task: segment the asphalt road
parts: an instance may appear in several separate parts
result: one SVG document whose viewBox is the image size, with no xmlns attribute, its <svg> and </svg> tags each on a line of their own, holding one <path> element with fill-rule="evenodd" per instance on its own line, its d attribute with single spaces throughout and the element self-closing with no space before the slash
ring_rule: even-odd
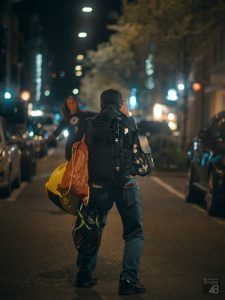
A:
<svg viewBox="0 0 225 300">
<path fill-rule="evenodd" d="M 38 173 L 32 183 L 25 183 L 20 190 L 15 190 L 9 199 L 0 199 L 0 299 L 18 300 L 23 299 L 57 300 L 88 299 L 119 299 L 123 298 L 136 299 L 208 299 L 225 299 L 225 220 L 217 218 L 208 217 L 202 208 L 190 204 L 186 204 L 183 198 L 185 176 L 167 174 L 138 179 L 141 191 L 144 217 L 145 242 L 140 273 L 141 281 L 147 286 L 147 294 L 140 296 L 117 296 L 119 274 L 121 269 L 121 260 L 123 248 L 122 232 L 119 216 L 114 207 L 108 217 L 108 223 L 105 230 L 99 255 L 97 274 L 99 281 L 98 285 L 90 289 L 76 289 L 73 285 L 76 272 L 75 260 L 76 256 L 71 237 L 71 228 L 73 217 L 61 211 L 50 202 L 44 193 L 44 184 L 52 170 L 63 161 L 63 150 L 62 145 L 47 158 L 38 161 Z M 219 295 L 218 291 L 217 280 L 219 280 Z M 206 293 L 212 286 L 211 293 Z M 211 278 L 215 278 L 214 286 Z"/>
</svg>

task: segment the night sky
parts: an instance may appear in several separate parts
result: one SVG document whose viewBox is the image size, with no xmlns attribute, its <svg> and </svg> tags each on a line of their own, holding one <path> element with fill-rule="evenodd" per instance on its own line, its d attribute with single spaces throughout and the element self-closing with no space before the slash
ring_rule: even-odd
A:
<svg viewBox="0 0 225 300">
<path fill-rule="evenodd" d="M 66 0 L 62 1 L 50 0 L 21 0 L 23 1 L 17 6 L 22 14 L 36 13 L 39 17 L 43 36 L 48 49 L 49 59 L 53 61 L 53 65 L 52 67 L 56 72 L 65 71 L 66 75 L 64 83 L 61 83 L 61 91 L 68 93 L 69 90 L 77 84 L 74 74 L 75 58 L 77 53 L 84 52 L 89 49 L 96 49 L 97 45 L 102 42 L 107 41 L 112 33 L 106 28 L 107 24 L 114 22 L 112 15 L 119 14 L 122 0 Z M 93 8 L 93 12 L 90 14 L 81 13 L 81 7 L 89 5 Z M 87 39 L 80 39 L 76 36 L 79 31 L 86 31 L 88 35 Z"/>
</svg>

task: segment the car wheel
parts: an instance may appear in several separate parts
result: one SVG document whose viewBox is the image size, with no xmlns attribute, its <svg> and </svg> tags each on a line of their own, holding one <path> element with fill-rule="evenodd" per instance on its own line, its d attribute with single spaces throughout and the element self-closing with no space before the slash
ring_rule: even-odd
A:
<svg viewBox="0 0 225 300">
<path fill-rule="evenodd" d="M 220 210 L 218 196 L 217 183 L 217 179 L 215 174 L 212 170 L 209 175 L 208 182 L 208 190 L 205 196 L 206 208 L 207 211 L 210 216 L 213 216 L 218 215 Z"/>
<path fill-rule="evenodd" d="M 19 188 L 21 184 L 21 173 L 19 169 L 18 174 L 18 175 L 16 179 L 15 180 L 14 184 L 15 188 Z"/>
<path fill-rule="evenodd" d="M 200 203 L 204 198 L 204 196 L 202 192 L 197 189 L 194 185 L 195 179 L 195 175 L 194 170 L 191 164 L 190 166 L 189 164 L 187 173 L 186 190 L 186 198 L 185 196 L 186 202 L 193 203 Z"/>
</svg>

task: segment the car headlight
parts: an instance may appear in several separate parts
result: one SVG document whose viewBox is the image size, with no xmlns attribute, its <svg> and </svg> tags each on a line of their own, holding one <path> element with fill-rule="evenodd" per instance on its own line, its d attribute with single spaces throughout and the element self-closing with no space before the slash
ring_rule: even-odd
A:
<svg viewBox="0 0 225 300">
<path fill-rule="evenodd" d="M 63 129 L 63 135 L 66 139 L 69 135 L 69 132 L 66 128 L 64 131 Z"/>
</svg>

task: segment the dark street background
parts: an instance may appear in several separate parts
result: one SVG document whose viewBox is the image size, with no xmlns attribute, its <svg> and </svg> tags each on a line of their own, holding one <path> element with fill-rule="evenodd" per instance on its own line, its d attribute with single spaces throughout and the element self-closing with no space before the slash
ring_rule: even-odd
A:
<svg viewBox="0 0 225 300">
<path fill-rule="evenodd" d="M 99 254 L 97 274 L 99 283 L 91 289 L 76 289 L 73 285 L 76 272 L 75 259 L 76 255 L 71 238 L 71 228 L 73 217 L 62 212 L 49 201 L 44 192 L 44 185 L 50 172 L 63 161 L 63 144 L 47 157 L 39 160 L 37 176 L 32 183 L 28 183 L 16 198 L 16 189 L 9 199 L 0 199 L 0 236 L 1 240 L 0 257 L 0 299 L 6 300 L 33 299 L 122 299 L 117 294 L 119 273 L 121 269 L 121 260 L 123 248 L 122 232 L 119 216 L 114 207 L 110 213 L 103 237 L 102 244 Z M 225 230 L 225 224 L 224 220 L 207 216 L 205 212 L 193 205 L 187 204 L 181 198 L 185 183 L 185 177 L 180 174 L 173 175 L 165 174 L 160 176 L 156 174 L 151 177 L 138 179 L 141 191 L 144 216 L 145 241 L 140 274 L 141 281 L 147 286 L 147 295 L 128 297 L 132 299 L 203 299 L 209 297 L 203 293 L 202 278 L 215 277 L 220 279 L 221 295 L 213 295 L 217 299 L 225 299 L 225 242 L 224 238 Z M 172 190 L 169 192 L 163 185 L 169 184 Z M 173 194 L 173 188 L 177 191 L 178 195 Z"/>
</svg>

